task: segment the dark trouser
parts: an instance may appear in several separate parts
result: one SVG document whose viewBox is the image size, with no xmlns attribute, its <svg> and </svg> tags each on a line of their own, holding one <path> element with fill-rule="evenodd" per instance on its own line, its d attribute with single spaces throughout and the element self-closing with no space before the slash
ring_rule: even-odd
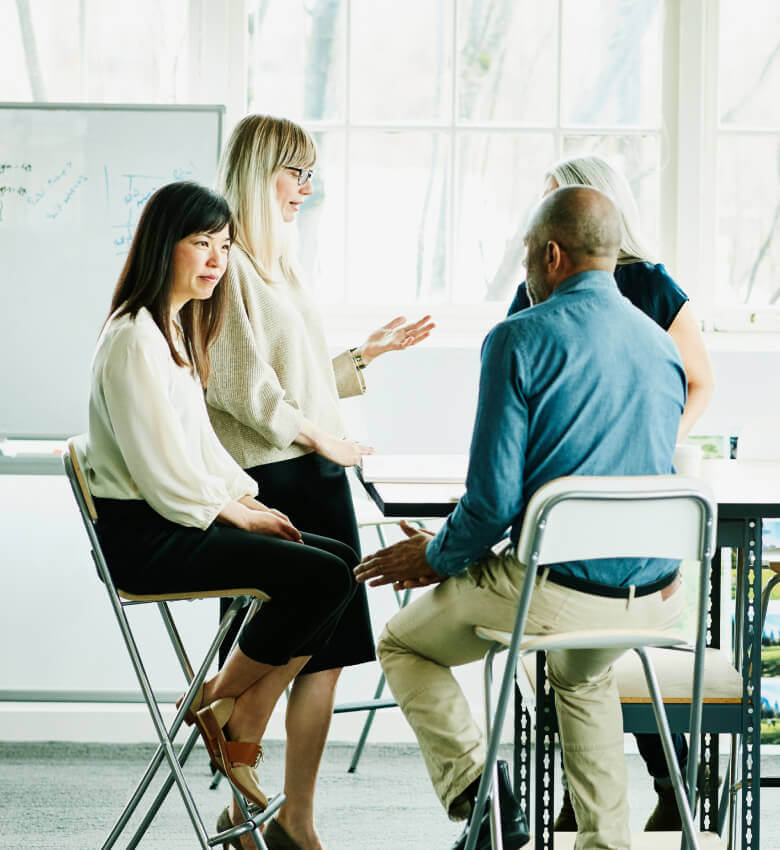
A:
<svg viewBox="0 0 780 850">
<path fill-rule="evenodd" d="M 655 780 L 669 780 L 669 771 L 664 754 L 660 736 L 656 734 L 643 734 L 634 734 L 638 746 L 639 752 L 646 764 L 649 773 Z M 688 745 L 684 734 L 678 733 L 673 733 L 672 738 L 677 760 L 684 778 L 687 765 L 688 753 Z"/>
<path fill-rule="evenodd" d="M 299 530 L 339 541 L 351 550 L 355 564 L 360 559 L 360 542 L 350 489 L 345 469 L 314 453 L 291 459 L 262 465 L 246 470 L 259 484 L 258 500 L 286 514 Z M 376 659 L 365 585 L 357 585 L 350 573 L 353 595 L 330 638 L 301 671 L 305 674 L 367 662 Z M 220 664 L 224 662 L 242 621 L 238 616 L 220 651 Z M 221 607 L 225 610 L 230 600 L 222 600 Z"/>
<path fill-rule="evenodd" d="M 135 593 L 159 593 L 238 588 L 257 588 L 272 597 L 242 631 L 239 647 L 253 660 L 281 667 L 294 657 L 313 654 L 326 644 L 355 593 L 352 570 L 358 560 L 353 550 L 338 541 L 306 533 L 303 544 L 215 524 L 205 531 L 176 524 L 156 513 L 145 501 L 131 500 L 95 499 L 98 512 L 98 533 L 113 578 L 118 588 Z"/>
</svg>

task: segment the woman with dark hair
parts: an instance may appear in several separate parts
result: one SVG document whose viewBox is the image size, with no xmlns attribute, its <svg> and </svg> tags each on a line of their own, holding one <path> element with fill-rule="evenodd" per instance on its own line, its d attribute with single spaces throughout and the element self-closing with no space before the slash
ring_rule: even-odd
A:
<svg viewBox="0 0 780 850">
<path fill-rule="evenodd" d="M 272 597 L 259 614 L 246 623 L 237 646 L 219 673 L 204 683 L 194 699 L 188 720 L 197 724 L 217 765 L 254 804 L 267 805 L 254 768 L 265 726 L 282 691 L 313 654 L 326 643 L 354 593 L 352 572 L 357 556 L 341 542 L 299 532 L 285 515 L 257 501 L 258 486 L 223 449 L 208 420 L 203 389 L 209 373 L 209 346 L 219 331 L 223 309 L 222 279 L 234 231 L 230 211 L 224 198 L 194 183 L 174 183 L 155 191 L 144 209 L 94 355 L 84 464 L 98 511 L 98 533 L 114 580 L 123 590 L 139 593 L 181 592 L 243 587 L 260 589 Z"/>
</svg>

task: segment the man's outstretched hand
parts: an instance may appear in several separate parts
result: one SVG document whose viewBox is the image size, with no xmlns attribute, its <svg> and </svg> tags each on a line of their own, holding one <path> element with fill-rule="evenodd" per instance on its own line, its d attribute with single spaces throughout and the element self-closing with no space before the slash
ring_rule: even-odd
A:
<svg viewBox="0 0 780 850">
<path fill-rule="evenodd" d="M 433 570 L 425 556 L 426 547 L 434 534 L 411 526 L 403 519 L 399 525 L 408 538 L 364 558 L 354 569 L 356 580 L 361 583 L 366 582 L 371 586 L 394 584 L 397 589 L 421 587 L 441 582 L 446 578 Z"/>
</svg>

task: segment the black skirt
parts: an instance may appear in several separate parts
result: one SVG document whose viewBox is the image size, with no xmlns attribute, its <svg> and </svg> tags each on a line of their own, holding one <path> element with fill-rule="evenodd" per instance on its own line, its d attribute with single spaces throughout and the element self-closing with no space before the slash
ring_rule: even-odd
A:
<svg viewBox="0 0 780 850">
<path fill-rule="evenodd" d="M 300 531 L 340 541 L 354 552 L 356 561 L 360 559 L 360 541 L 349 484 L 344 468 L 313 452 L 299 457 L 249 468 L 245 471 L 259 483 L 258 499 L 268 506 L 284 512 Z M 314 654 L 302 671 L 308 673 L 354 665 L 375 660 L 375 650 L 365 585 L 355 583 L 355 592 L 326 644 Z M 235 635 L 235 631 L 227 636 L 220 655 L 223 661 Z"/>
<path fill-rule="evenodd" d="M 293 657 L 316 654 L 326 644 L 354 595 L 353 569 L 358 558 L 349 546 L 322 536 L 304 534 L 302 544 L 214 523 L 206 530 L 179 525 L 157 514 L 144 500 L 97 499 L 97 533 L 115 584 L 123 590 L 140 594 L 187 592 L 252 587 L 266 592 L 271 598 L 247 625 L 240 637 L 240 648 L 253 660 L 277 666 L 284 665 Z"/>
</svg>

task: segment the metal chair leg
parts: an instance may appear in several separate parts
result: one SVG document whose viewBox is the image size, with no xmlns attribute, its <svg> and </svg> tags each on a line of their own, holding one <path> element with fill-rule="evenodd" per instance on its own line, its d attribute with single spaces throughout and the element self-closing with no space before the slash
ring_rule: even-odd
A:
<svg viewBox="0 0 780 850">
<path fill-rule="evenodd" d="M 684 784 L 675 753 L 668 722 L 663 704 L 663 700 L 654 670 L 646 652 L 642 647 L 634 648 L 641 660 L 645 673 L 654 713 L 679 811 L 681 818 L 684 835 L 688 842 L 691 850 L 700 850 L 691 808 L 693 804 L 693 797 L 689 800 Z M 693 730 L 690 737 L 693 738 Z"/>
<path fill-rule="evenodd" d="M 493 850 L 503 850 L 503 842 L 501 826 L 501 820 L 500 803 L 498 791 L 498 779 L 497 762 L 495 758 L 489 767 L 492 775 L 491 782 L 492 793 L 490 808 L 490 819 L 491 837 Z M 487 739 L 491 737 L 492 704 L 493 662 L 496 654 L 502 647 L 497 644 L 493 644 L 485 657 L 484 672 L 485 720 Z M 472 816 L 477 816 L 476 806 Z"/>
<path fill-rule="evenodd" d="M 376 707 L 367 707 L 367 714 L 349 766 L 347 772 L 351 774 L 355 773 L 376 714 Z M 406 589 L 402 595 L 393 587 L 400 611 L 408 604 L 411 594 L 411 589 Z M 384 691 L 386 679 L 382 672 L 378 681 L 373 697 L 374 701 L 380 699 Z M 386 547 L 386 539 L 381 526 L 377 524 L 375 528 L 382 548 Z M 409 521 L 422 529 L 426 528 L 424 522 L 420 520 Z"/>
</svg>

